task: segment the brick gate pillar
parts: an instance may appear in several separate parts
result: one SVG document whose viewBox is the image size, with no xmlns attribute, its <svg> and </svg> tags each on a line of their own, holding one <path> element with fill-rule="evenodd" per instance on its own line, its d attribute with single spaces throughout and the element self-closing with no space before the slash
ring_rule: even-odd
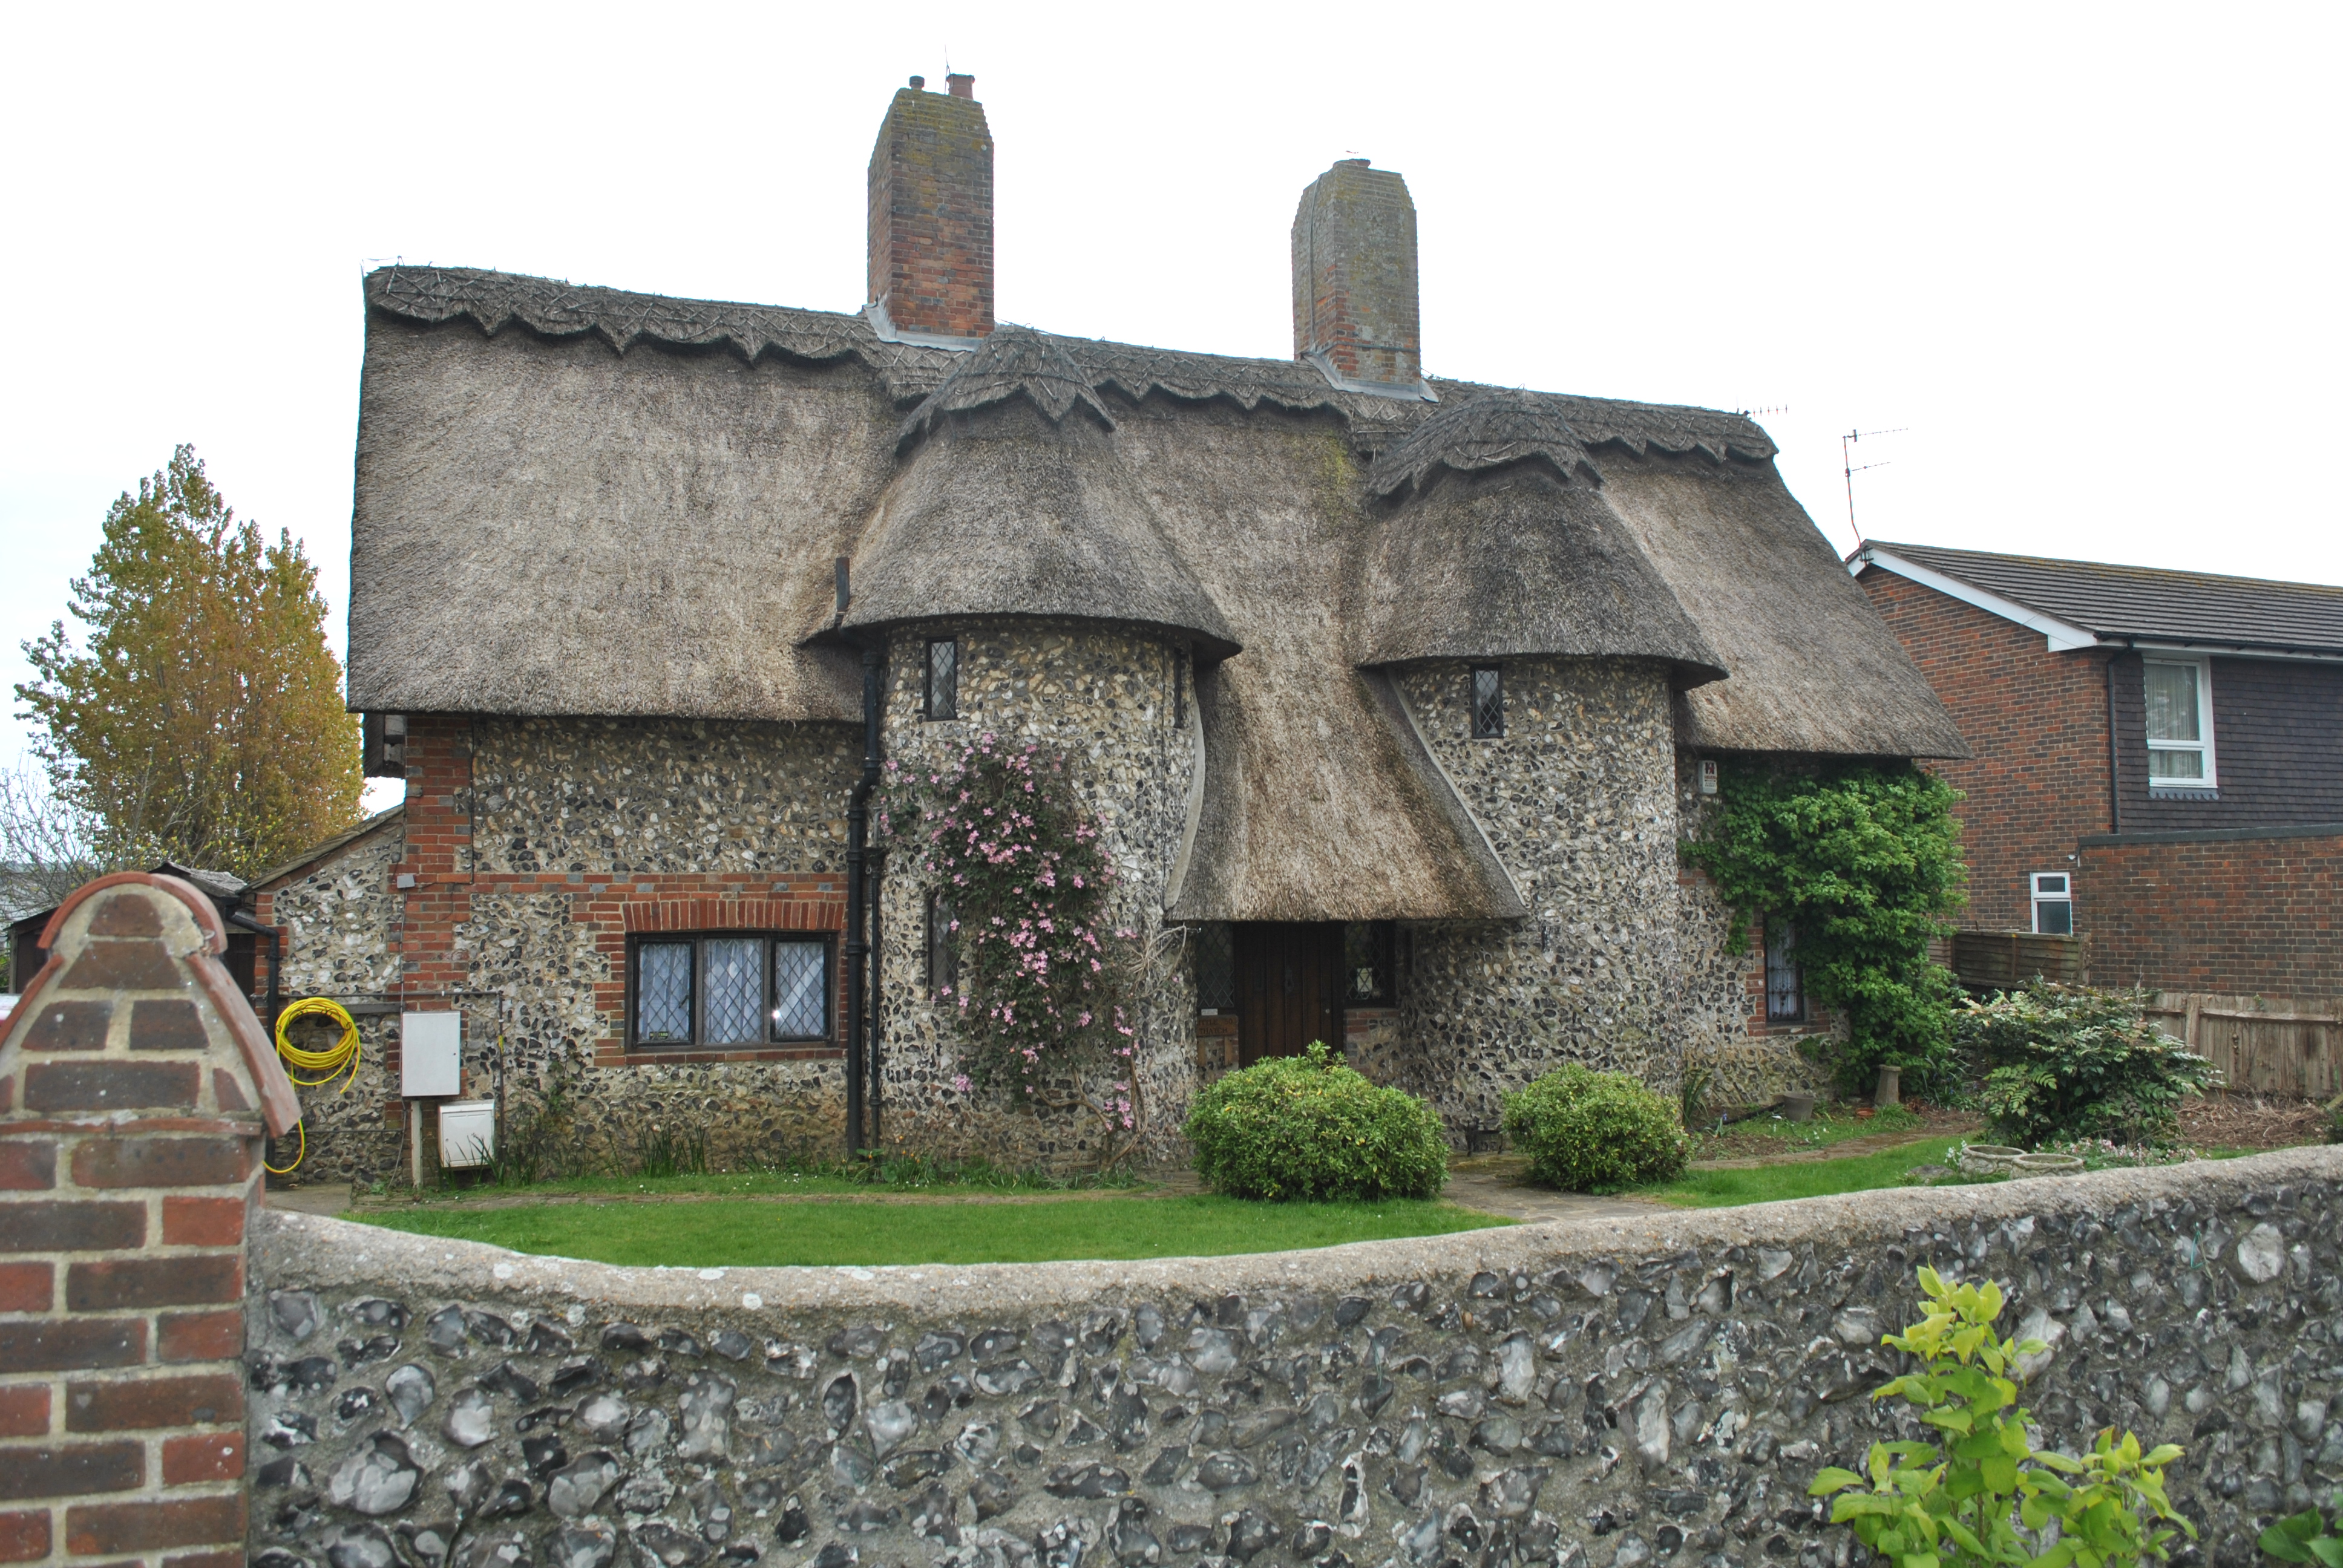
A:
<svg viewBox="0 0 2343 1568">
<path fill-rule="evenodd" d="M 149 1568 L 237 1568 L 245 1559 L 246 1498 L 244 1376 L 246 1230 L 261 1189 L 262 1131 L 289 1131 L 300 1108 L 255 1015 L 216 959 L 226 937 L 210 900 L 179 879 L 127 872 L 85 884 L 57 910 L 43 936 L 50 958 L 20 999 L 0 1040 L 0 1563 L 145 1563 Z"/>
</svg>

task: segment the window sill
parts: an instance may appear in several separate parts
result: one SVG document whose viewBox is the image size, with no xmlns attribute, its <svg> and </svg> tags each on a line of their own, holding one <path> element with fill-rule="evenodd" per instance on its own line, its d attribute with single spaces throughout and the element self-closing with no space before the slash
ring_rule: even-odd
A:
<svg viewBox="0 0 2343 1568">
<path fill-rule="evenodd" d="M 2166 786 L 2151 784 L 2148 792 L 2150 800 L 2172 800 L 2210 802 L 2219 800 L 2218 788 L 2183 786 Z"/>
<path fill-rule="evenodd" d="M 598 1065 L 628 1065 L 832 1060 L 844 1057 L 843 1048 L 834 1042 L 820 1040 L 719 1046 L 665 1043 L 628 1044 L 607 1040 L 597 1053 Z"/>
</svg>

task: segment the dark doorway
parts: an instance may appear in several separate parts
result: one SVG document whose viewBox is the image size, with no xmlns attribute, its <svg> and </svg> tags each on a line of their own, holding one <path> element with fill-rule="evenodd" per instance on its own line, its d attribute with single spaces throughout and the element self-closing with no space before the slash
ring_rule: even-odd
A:
<svg viewBox="0 0 2343 1568">
<path fill-rule="evenodd" d="M 1340 1051 L 1342 1028 L 1344 929 L 1341 923 L 1237 923 L 1231 930 L 1242 1063 L 1248 1066 L 1266 1056 L 1300 1054 L 1311 1042 L 1322 1040 Z"/>
</svg>

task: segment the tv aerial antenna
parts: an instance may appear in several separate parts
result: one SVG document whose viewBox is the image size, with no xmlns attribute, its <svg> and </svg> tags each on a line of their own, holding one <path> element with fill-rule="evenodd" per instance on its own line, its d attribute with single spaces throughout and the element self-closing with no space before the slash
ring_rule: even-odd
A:
<svg viewBox="0 0 2343 1568">
<path fill-rule="evenodd" d="M 1855 473 L 1890 465 L 1890 459 L 1857 466 L 1852 463 L 1853 448 L 1861 439 L 1909 431 L 1909 427 L 1895 427 L 1866 432 L 1853 429 L 1842 436 L 1843 470 L 1845 481 L 1850 526 L 1860 548 L 1864 543 L 1864 537 L 1855 518 L 1855 497 L 1852 481 Z"/>
</svg>

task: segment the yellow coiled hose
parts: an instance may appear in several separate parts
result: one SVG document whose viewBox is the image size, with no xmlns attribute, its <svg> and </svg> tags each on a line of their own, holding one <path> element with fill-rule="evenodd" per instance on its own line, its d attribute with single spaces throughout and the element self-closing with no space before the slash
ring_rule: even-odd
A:
<svg viewBox="0 0 2343 1568">
<path fill-rule="evenodd" d="M 280 1013 L 276 1025 L 275 1042 L 277 1051 L 292 1070 L 287 1075 L 299 1087 L 318 1087 L 331 1082 L 337 1075 L 344 1077 L 340 1092 L 348 1092 L 360 1055 L 360 1035 L 352 1015 L 338 1003 L 322 996 L 297 1000 Z M 334 1045 L 319 1052 L 292 1045 L 287 1030 L 295 1019 L 322 1016 L 339 1022 L 343 1030 Z M 297 1122 L 299 1151 L 292 1164 L 283 1168 L 266 1167 L 272 1173 L 286 1174 L 297 1167 L 306 1154 L 306 1129 Z M 297 1075 L 299 1070 L 321 1075 L 306 1080 Z"/>
</svg>

